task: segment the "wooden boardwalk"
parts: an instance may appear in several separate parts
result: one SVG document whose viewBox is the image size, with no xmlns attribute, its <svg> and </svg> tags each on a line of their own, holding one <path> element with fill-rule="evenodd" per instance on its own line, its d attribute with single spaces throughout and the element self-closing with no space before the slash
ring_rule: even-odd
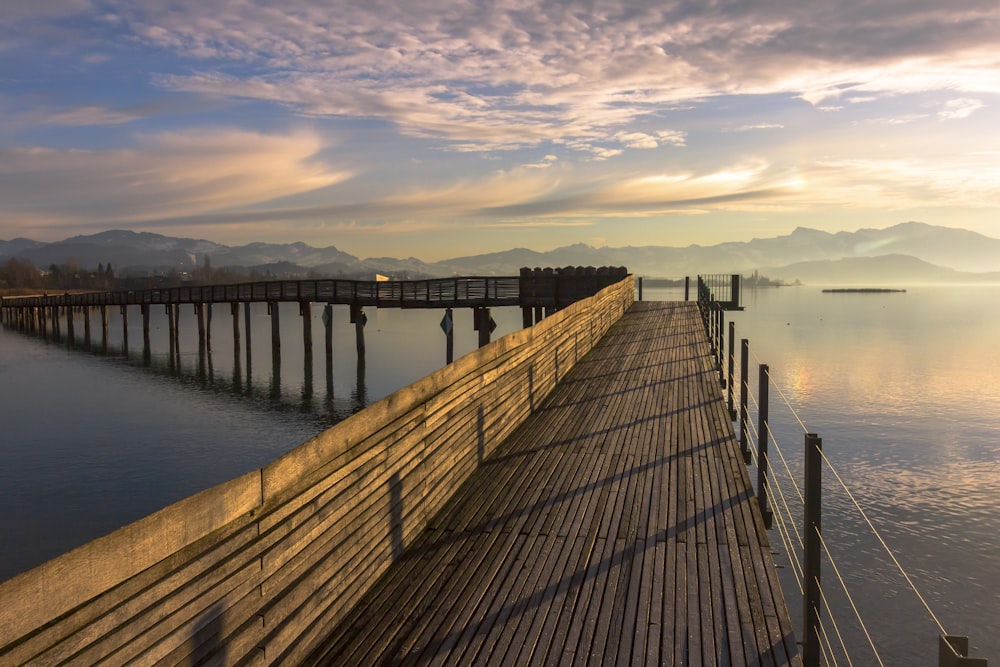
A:
<svg viewBox="0 0 1000 667">
<path fill-rule="evenodd" d="M 696 306 L 692 303 L 638 303 L 614 326 L 600 344 L 571 371 L 541 407 L 473 475 L 412 547 L 404 553 L 313 656 L 313 663 L 336 665 L 417 664 L 450 665 L 801 665 L 763 527 L 720 389 Z"/>
</svg>

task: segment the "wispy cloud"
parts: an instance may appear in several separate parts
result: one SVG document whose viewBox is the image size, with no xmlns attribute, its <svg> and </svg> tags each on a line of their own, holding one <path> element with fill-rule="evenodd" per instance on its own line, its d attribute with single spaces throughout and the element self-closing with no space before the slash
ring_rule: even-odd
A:
<svg viewBox="0 0 1000 667">
<path fill-rule="evenodd" d="M 21 219 L 46 220 L 54 224 L 83 222 L 117 224 L 245 206 L 332 185 L 352 176 L 348 170 L 333 170 L 314 159 L 323 144 L 319 137 L 306 131 L 288 135 L 270 135 L 232 130 L 156 134 L 140 138 L 140 148 L 123 150 L 59 150 L 41 147 L 0 148 L 0 224 L 15 224 Z"/>
</svg>

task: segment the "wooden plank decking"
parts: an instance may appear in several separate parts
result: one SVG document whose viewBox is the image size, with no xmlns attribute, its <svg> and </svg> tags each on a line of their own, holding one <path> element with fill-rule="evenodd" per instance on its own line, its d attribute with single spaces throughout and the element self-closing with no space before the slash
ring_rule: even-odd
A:
<svg viewBox="0 0 1000 667">
<path fill-rule="evenodd" d="M 406 551 L 313 656 L 315 663 L 336 665 L 415 664 L 452 665 L 766 665 L 801 664 L 764 531 L 721 392 L 695 304 L 639 302 L 635 305 L 588 356 L 581 360 L 543 404 L 471 477 L 410 550 Z"/>
</svg>

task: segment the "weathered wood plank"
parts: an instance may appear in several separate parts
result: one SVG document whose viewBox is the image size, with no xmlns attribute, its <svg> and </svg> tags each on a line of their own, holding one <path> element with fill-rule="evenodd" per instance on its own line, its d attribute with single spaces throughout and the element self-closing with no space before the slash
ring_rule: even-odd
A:
<svg viewBox="0 0 1000 667">
<path fill-rule="evenodd" d="M 446 502 L 413 546 L 419 558 L 404 557 L 379 582 L 313 660 L 326 664 L 800 664 L 771 562 L 767 537 L 756 510 L 697 312 L 692 304 L 638 304 L 567 374 L 558 366 L 578 353 L 575 346 L 591 334 L 581 330 L 530 372 L 561 382 L 528 419 L 494 447 L 456 496 Z M 472 429 L 505 436 L 502 413 L 480 415 L 447 398 L 447 419 L 436 422 L 433 429 Z M 505 392 L 503 374 L 496 375 L 491 388 Z M 506 394 L 508 400 L 529 400 L 523 390 Z"/>
</svg>

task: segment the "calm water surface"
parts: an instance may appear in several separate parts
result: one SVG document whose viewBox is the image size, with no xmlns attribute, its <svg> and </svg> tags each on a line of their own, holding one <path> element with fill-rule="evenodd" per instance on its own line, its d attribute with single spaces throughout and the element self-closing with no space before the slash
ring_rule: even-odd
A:
<svg viewBox="0 0 1000 667">
<path fill-rule="evenodd" d="M 123 354 L 122 320 L 117 311 L 110 316 L 108 352 L 100 352 L 101 329 L 96 314 L 92 315 L 92 352 L 83 349 L 83 323 L 77 315 L 75 348 L 0 328 L 0 534 L 5 535 L 0 552 L 1 581 L 187 496 L 267 464 L 344 417 L 445 365 L 445 337 L 439 325 L 442 310 L 368 310 L 366 363 L 358 365 L 354 331 L 347 307 L 334 307 L 334 358 L 332 382 L 327 381 L 321 305 L 312 308 L 313 360 L 307 368 L 297 304 L 281 304 L 281 352 L 276 374 L 272 361 L 270 319 L 262 303 L 252 308 L 251 364 L 248 371 L 241 311 L 241 347 L 235 355 L 229 307 L 214 307 L 212 322 L 212 351 L 202 363 L 198 350 L 196 321 L 190 308 L 182 308 L 180 367 L 169 366 L 167 323 L 163 309 L 151 311 L 151 365 L 143 366 L 141 319 L 135 307 L 129 315 L 129 356 Z M 473 331 L 471 309 L 455 310 L 455 358 L 476 348 L 478 334 Z M 520 309 L 493 309 L 497 337 L 521 327 Z"/>
<path fill-rule="evenodd" d="M 327 382 L 320 307 L 313 308 L 314 354 L 307 366 L 301 341 L 302 321 L 294 304 L 282 304 L 280 364 L 274 373 L 270 347 L 270 321 L 262 305 L 253 310 L 252 359 L 248 374 L 244 348 L 234 355 L 229 309 L 215 308 L 211 355 L 200 365 L 193 314 L 182 311 L 181 369 L 168 367 L 165 316 L 154 313 L 152 367 L 142 368 L 139 317 L 131 314 L 129 358 L 122 357 L 120 315 L 112 315 L 109 355 L 95 355 L 0 330 L 0 455 L 0 530 L 6 537 L 0 560 L 1 580 L 193 493 L 264 465 L 346 415 L 442 366 L 445 338 L 438 325 L 441 311 L 368 309 L 366 364 L 359 368 L 346 307 L 335 307 L 334 375 Z M 751 340 L 751 386 L 756 392 L 756 362 L 768 363 L 781 394 L 772 389 L 771 428 L 796 480 L 801 480 L 802 425 L 782 403 L 782 394 L 808 429 L 822 435 L 825 452 L 949 633 L 969 635 L 974 655 L 1000 661 L 1000 385 L 996 346 L 1000 323 L 1000 287 L 916 287 L 903 294 L 823 294 L 819 288 L 803 287 L 745 292 L 746 311 L 735 315 L 737 337 Z M 937 627 L 829 473 L 824 474 L 824 535 L 886 665 L 934 665 Z M 843 596 L 836 592 L 833 569 L 824 562 L 824 583 L 854 664 L 876 664 Z M 801 604 L 785 551 L 776 532 L 772 539 L 792 615 L 799 618 Z M 470 312 L 456 310 L 456 357 L 476 347 Z M 519 309 L 493 309 L 499 336 L 520 327 Z M 792 481 L 780 482 L 798 526 Z M 675 292 L 646 289 L 646 298 L 682 298 Z"/>
<path fill-rule="evenodd" d="M 750 386 L 756 393 L 758 361 L 769 364 L 772 378 L 807 429 L 822 436 L 824 451 L 949 634 L 969 635 L 973 655 L 1000 661 L 1000 439 L 1000 380 L 997 345 L 1000 328 L 1000 287 L 912 287 L 906 293 L 834 294 L 808 287 L 772 289 L 744 293 L 745 312 L 734 315 L 737 339 L 748 338 L 751 350 Z M 828 470 L 824 470 L 824 537 L 886 664 L 936 664 L 936 625 Z M 804 428 L 771 389 L 771 426 L 796 480 L 800 480 Z M 836 575 L 829 563 L 823 563 L 823 581 L 848 644 L 856 664 L 876 664 L 844 598 L 835 592 Z M 785 568 L 783 585 L 793 614 L 801 617 L 801 597 L 789 566 Z M 799 501 L 791 482 L 781 483 L 791 508 Z M 788 562 L 777 533 L 771 536 L 780 563 Z M 801 513 L 793 510 L 796 525 L 801 526 Z"/>
</svg>

